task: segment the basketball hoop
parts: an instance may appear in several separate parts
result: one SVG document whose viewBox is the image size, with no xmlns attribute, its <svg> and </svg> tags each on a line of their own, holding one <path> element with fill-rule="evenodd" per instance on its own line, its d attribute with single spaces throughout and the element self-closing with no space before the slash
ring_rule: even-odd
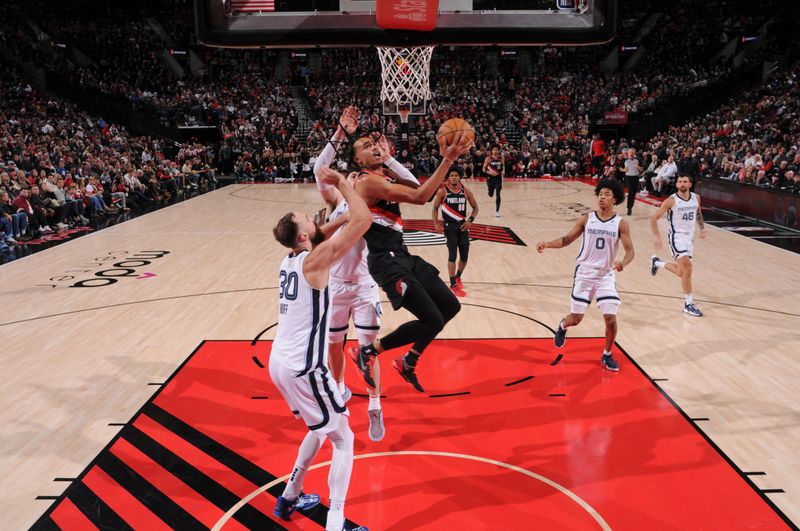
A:
<svg viewBox="0 0 800 531">
<path fill-rule="evenodd" d="M 398 111 L 404 124 L 407 120 L 409 109 L 403 104 L 410 103 L 416 106 L 421 102 L 431 100 L 430 81 L 430 63 L 434 45 L 409 48 L 377 47 L 378 53 L 382 68 L 382 79 L 381 100 L 396 104 Z M 404 120 L 403 115 L 403 108 L 408 109 Z"/>
</svg>

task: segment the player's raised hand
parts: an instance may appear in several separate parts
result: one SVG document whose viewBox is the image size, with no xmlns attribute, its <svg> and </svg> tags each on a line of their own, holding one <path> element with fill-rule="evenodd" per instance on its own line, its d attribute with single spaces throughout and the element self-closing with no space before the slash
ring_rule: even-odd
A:
<svg viewBox="0 0 800 531">
<path fill-rule="evenodd" d="M 389 142 L 385 135 L 381 134 L 377 134 L 375 140 L 380 150 L 381 154 L 381 162 L 386 163 L 391 157 L 391 147 Z"/>
<path fill-rule="evenodd" d="M 538 242 L 537 245 L 537 252 L 539 253 L 543 253 L 546 248 L 546 243 L 544 242 Z"/>
<path fill-rule="evenodd" d="M 451 135 L 442 135 L 438 140 L 442 157 L 451 161 L 458 159 L 462 155 L 468 152 L 474 141 L 471 139 L 461 131 L 458 131 Z M 451 141 L 447 142 L 448 138 Z"/>
<path fill-rule="evenodd" d="M 338 187 L 342 183 L 347 182 L 344 176 L 340 173 L 334 170 L 329 167 L 321 167 L 320 170 L 320 177 L 322 182 L 329 185 Z"/>
<path fill-rule="evenodd" d="M 353 106 L 349 106 L 344 109 L 339 119 L 339 124 L 345 131 L 349 135 L 354 134 L 358 127 L 361 114 L 359 109 Z"/>
</svg>

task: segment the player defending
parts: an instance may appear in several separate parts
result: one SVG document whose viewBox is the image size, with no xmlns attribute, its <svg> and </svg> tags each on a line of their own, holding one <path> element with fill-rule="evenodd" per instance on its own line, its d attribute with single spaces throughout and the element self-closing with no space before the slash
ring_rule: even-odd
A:
<svg viewBox="0 0 800 531">
<path fill-rule="evenodd" d="M 440 207 L 444 221 L 444 232 L 446 239 L 448 251 L 448 273 L 450 280 L 450 288 L 457 297 L 466 297 L 461 278 L 468 259 L 470 243 L 469 234 L 469 228 L 477 215 L 479 210 L 477 202 L 471 190 L 467 189 L 461 182 L 461 176 L 458 170 L 452 168 L 448 175 L 448 181 L 437 193 L 433 208 L 433 220 L 435 229 L 438 233 L 443 230 L 438 217 Z M 473 210 L 467 218 L 467 201 Z M 456 271 L 456 259 L 459 254 L 458 268 Z"/>
<path fill-rule="evenodd" d="M 343 342 L 348 330 L 350 317 L 352 316 L 359 344 L 363 346 L 369 345 L 377 338 L 380 325 L 381 306 L 376 283 L 368 271 L 366 241 L 362 238 L 342 259 L 331 266 L 330 289 L 332 298 L 331 305 L 331 321 L 328 335 L 330 367 L 340 392 L 345 396 L 350 393 L 344 386 L 344 361 Z M 341 231 L 341 227 L 349 218 L 347 201 L 335 187 L 324 184 L 321 180 L 321 168 L 326 168 L 333 162 L 338 148 L 358 127 L 360 114 L 357 108 L 347 107 L 341 116 L 336 131 L 321 153 L 314 166 L 314 172 L 319 190 L 326 204 L 327 223 L 322 228 L 323 232 Z M 377 443 L 386 435 L 380 400 L 380 366 L 376 363 L 374 370 L 375 386 L 368 386 L 369 402 L 368 410 L 370 439 Z M 418 186 L 418 181 L 404 166 L 390 156 L 383 163 L 414 186 Z M 388 156 L 388 147 L 384 150 Z"/>
<path fill-rule="evenodd" d="M 654 247 L 657 251 L 662 249 L 662 241 L 658 227 L 658 221 L 664 214 L 668 213 L 669 226 L 668 239 L 674 261 L 668 263 L 663 261 L 655 255 L 651 257 L 651 274 L 655 276 L 659 268 L 664 268 L 681 278 L 681 284 L 685 299 L 684 312 L 693 316 L 700 317 L 704 315 L 695 305 L 692 295 L 692 264 L 694 236 L 696 224 L 700 225 L 700 238 L 706 238 L 706 231 L 701 211 L 700 196 L 690 191 L 693 182 L 689 175 L 683 174 L 677 178 L 676 186 L 678 191 L 666 199 L 650 219 L 650 224 L 654 237 Z"/>
<path fill-rule="evenodd" d="M 370 214 L 366 205 L 342 175 L 328 168 L 320 170 L 323 185 L 336 187 L 350 206 L 350 220 L 337 235 L 327 240 L 317 224 L 307 215 L 297 212 L 284 215 L 273 230 L 276 240 L 291 251 L 282 262 L 280 272 L 278 327 L 269 362 L 270 377 L 293 412 L 304 420 L 309 429 L 300 447 L 293 473 L 277 503 L 274 512 L 276 516 L 287 520 L 295 510 L 308 510 L 319 503 L 319 496 L 302 494 L 303 478 L 327 437 L 333 444 L 333 456 L 329 474 L 330 504 L 326 526 L 327 531 L 341 531 L 345 529 L 344 504 L 352 470 L 354 437 L 348 423 L 348 411 L 328 368 L 328 345 L 325 339 L 329 324 L 329 279 L 331 266 L 347 254 L 370 226 Z M 363 526 L 358 531 L 368 531 Z"/>
<path fill-rule="evenodd" d="M 426 204 L 440 187 L 453 161 L 470 149 L 472 142 L 460 131 L 452 135 L 442 136 L 439 140 L 442 162 L 430 178 L 416 189 L 398 182 L 396 178 L 384 172 L 383 165 L 387 155 L 378 135 L 360 136 L 353 145 L 354 160 L 362 169 L 355 188 L 368 204 L 372 213 L 372 224 L 364 236 L 368 247 L 368 264 L 371 275 L 386 294 L 394 309 L 404 308 L 418 318 L 405 324 L 369 345 L 350 352 L 368 385 L 374 387 L 373 362 L 378 353 L 412 343 L 412 347 L 404 356 L 395 360 L 393 365 L 400 375 L 419 392 L 425 392 L 415 372 L 420 355 L 444 327 L 460 310 L 460 303 L 440 278 L 438 270 L 420 258 L 410 254 L 403 240 L 403 225 L 399 203 Z"/>
<path fill-rule="evenodd" d="M 606 327 L 604 351 L 601 357 L 602 366 L 611 371 L 619 371 L 619 367 L 611 352 L 617 333 L 617 313 L 620 301 L 616 288 L 615 271 L 622 271 L 635 257 L 628 223 L 614 213 L 614 206 L 623 202 L 625 195 L 622 184 L 614 180 L 602 179 L 595 188 L 595 193 L 598 198 L 598 211 L 583 215 L 568 234 L 559 239 L 537 243 L 537 250 L 540 254 L 547 248 L 561 248 L 570 244 L 583 234 L 581 249 L 576 260 L 577 264 L 571 296 L 571 311 L 560 323 L 554 337 L 555 346 L 561 348 L 566 340 L 567 329 L 580 323 L 591 300 L 596 297 L 598 308 L 602 311 Z M 620 240 L 625 251 L 622 262 L 615 260 Z"/>
<path fill-rule="evenodd" d="M 490 156 L 485 158 L 483 166 L 483 171 L 487 176 L 488 195 L 491 197 L 496 193 L 496 210 L 495 217 L 500 217 L 501 193 L 503 179 L 505 175 L 505 160 L 501 153 L 499 146 L 496 145 L 492 147 Z"/>
</svg>

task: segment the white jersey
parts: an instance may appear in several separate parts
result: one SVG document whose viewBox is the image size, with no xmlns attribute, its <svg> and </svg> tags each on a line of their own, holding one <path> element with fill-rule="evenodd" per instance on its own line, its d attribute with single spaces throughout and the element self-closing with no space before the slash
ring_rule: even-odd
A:
<svg viewBox="0 0 800 531">
<path fill-rule="evenodd" d="M 356 283 L 365 282 L 374 283 L 369 273 L 366 259 L 367 255 L 367 250 L 366 241 L 360 237 L 356 244 L 339 260 L 333 263 L 330 268 L 330 277 L 336 280 Z M 346 200 L 342 200 L 328 218 L 328 223 L 335 220 L 350 210 Z M 335 237 L 345 228 L 342 225 L 332 236 Z"/>
<path fill-rule="evenodd" d="M 576 277 L 589 278 L 596 278 L 606 275 L 612 270 L 619 244 L 619 227 L 621 219 L 617 214 L 606 220 L 601 220 L 595 211 L 588 214 L 588 219 L 584 231 L 581 249 L 576 259 Z"/>
<path fill-rule="evenodd" d="M 315 289 L 308 284 L 303 273 L 303 264 L 310 252 L 304 251 L 296 255 L 292 252 L 282 261 L 279 279 L 279 313 L 277 331 L 272 347 L 271 360 L 301 375 L 307 374 L 310 370 L 326 368 L 328 364 L 328 352 L 329 292 L 327 287 L 323 290 Z"/>
<path fill-rule="evenodd" d="M 673 194 L 674 206 L 668 210 L 669 230 L 668 236 L 671 242 L 676 235 L 683 240 L 693 240 L 698 208 L 697 194 L 690 192 L 690 198 L 687 200 L 682 199 L 677 193 Z"/>
</svg>

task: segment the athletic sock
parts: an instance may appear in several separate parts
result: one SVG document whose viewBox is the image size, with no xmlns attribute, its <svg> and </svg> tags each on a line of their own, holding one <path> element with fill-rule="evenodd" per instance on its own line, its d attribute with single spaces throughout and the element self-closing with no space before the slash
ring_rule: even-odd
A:
<svg viewBox="0 0 800 531">
<path fill-rule="evenodd" d="M 558 328 L 562 330 L 566 330 L 568 328 L 564 326 L 564 322 L 566 322 L 562 319 L 560 323 Z"/>
<path fill-rule="evenodd" d="M 656 260 L 655 262 L 655 266 L 658 268 L 664 268 L 666 264 L 667 263 L 661 260 Z"/>
<path fill-rule="evenodd" d="M 335 511 L 331 509 L 328 512 L 325 530 L 328 531 L 340 531 L 344 529 L 344 524 L 345 522 L 343 509 Z"/>
<path fill-rule="evenodd" d="M 692 303 L 694 302 L 693 299 L 692 294 L 686 294 L 685 297 L 685 304 L 688 305 L 694 304 Z"/>
<path fill-rule="evenodd" d="M 408 351 L 403 358 L 404 364 L 408 367 L 416 367 L 420 356 L 412 351 Z"/>
<path fill-rule="evenodd" d="M 611 352 L 610 351 L 606 351 L 604 350 L 603 352 L 603 356 L 610 356 L 611 354 Z"/>
<path fill-rule="evenodd" d="M 373 410 L 381 410 L 380 396 L 371 397 L 370 395 L 369 400 L 368 410 L 372 411 Z"/>
<path fill-rule="evenodd" d="M 464 270 L 459 270 L 458 272 L 457 270 L 456 278 L 461 278 L 463 271 Z M 451 278 L 452 280 L 452 277 Z"/>
<path fill-rule="evenodd" d="M 450 276 L 450 285 L 451 287 L 455 287 L 456 285 L 456 276 Z"/>
</svg>

